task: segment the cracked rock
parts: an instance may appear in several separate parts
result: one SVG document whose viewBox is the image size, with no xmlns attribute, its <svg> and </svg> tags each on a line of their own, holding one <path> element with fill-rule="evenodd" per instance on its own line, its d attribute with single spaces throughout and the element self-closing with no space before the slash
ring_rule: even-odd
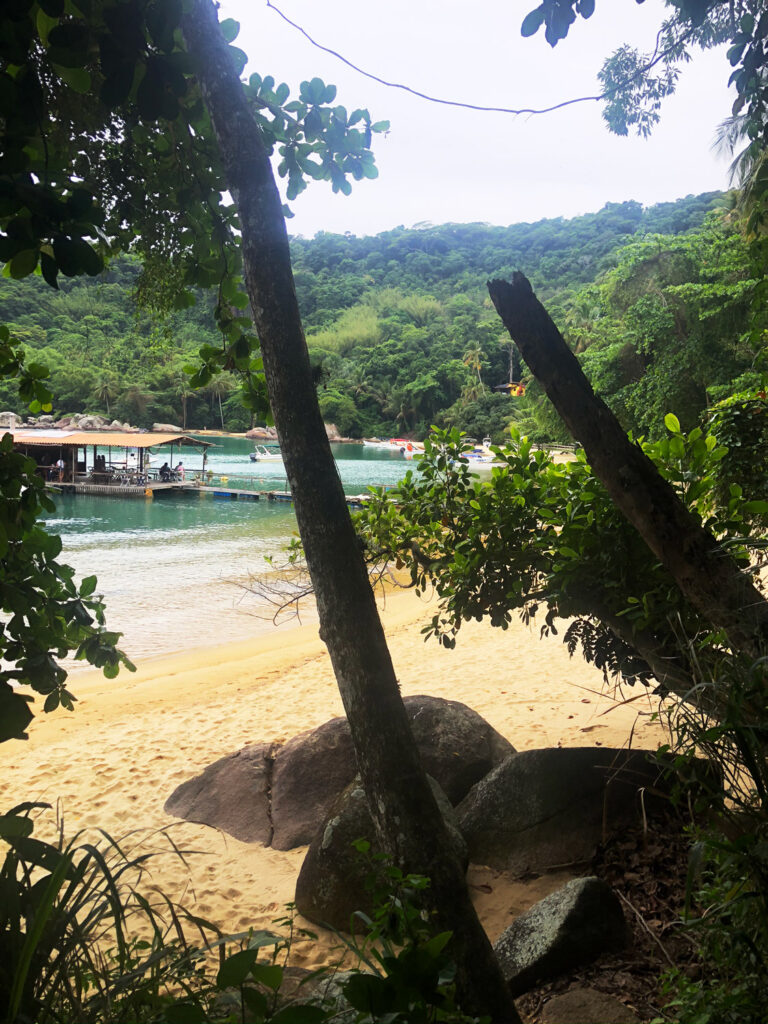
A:
<svg viewBox="0 0 768 1024">
<path fill-rule="evenodd" d="M 259 842 L 269 845 L 273 834 L 271 815 L 270 792 L 274 745 L 264 743 L 248 746 L 209 765 L 203 772 L 177 787 L 165 803 L 164 808 L 166 813 L 186 820 L 216 827 L 244 842 Z"/>
</svg>

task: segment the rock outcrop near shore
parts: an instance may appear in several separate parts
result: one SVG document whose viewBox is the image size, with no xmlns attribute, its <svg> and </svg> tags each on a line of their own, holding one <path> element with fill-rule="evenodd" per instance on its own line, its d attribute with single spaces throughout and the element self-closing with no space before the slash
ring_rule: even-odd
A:
<svg viewBox="0 0 768 1024">
<path fill-rule="evenodd" d="M 468 844 L 470 861 L 510 872 L 517 877 L 590 861 L 601 841 L 652 813 L 656 807 L 668 808 L 670 783 L 665 781 L 654 751 L 586 747 L 529 750 L 511 756 L 479 782 L 457 808 L 458 822 Z"/>
<path fill-rule="evenodd" d="M 341 716 L 313 730 L 298 735 L 283 746 L 258 744 L 221 759 L 177 788 L 165 803 L 166 813 L 195 822 L 212 825 L 246 842 L 261 842 L 283 851 L 310 843 L 325 822 L 340 793 L 354 781 L 357 770 L 348 722 Z M 453 805 L 459 802 L 481 778 L 515 752 L 513 747 L 476 712 L 459 702 L 426 696 L 410 696 L 404 702 L 426 771 L 435 779 Z M 265 781 L 252 767 L 259 758 L 264 758 Z M 268 805 L 264 802 L 263 791 L 269 794 Z M 254 789 L 252 794 L 248 786 L 252 777 Z"/>
<path fill-rule="evenodd" d="M 128 423 L 98 415 L 84 414 L 76 414 L 66 415 L 58 419 L 51 415 L 44 414 L 36 417 L 30 416 L 24 419 L 11 411 L 0 412 L 0 428 L 22 429 L 50 429 L 86 431 L 118 431 L 124 433 L 140 433 L 141 429 Z M 167 427 L 170 432 L 181 432 L 181 428 L 173 427 Z M 156 425 L 153 429 L 159 429 Z"/>
<path fill-rule="evenodd" d="M 295 902 L 299 913 L 315 923 L 348 932 L 365 931 L 355 913 L 359 911 L 371 917 L 374 910 L 374 890 L 385 891 L 389 885 L 382 864 L 373 859 L 377 851 L 373 823 L 359 778 L 356 778 L 341 794 L 332 806 L 329 816 L 313 839 L 302 865 L 296 887 Z M 447 826 L 454 854 L 466 869 L 468 864 L 466 844 L 458 828 L 454 810 L 446 795 L 434 779 L 430 778 L 430 784 Z M 371 850 L 365 855 L 359 852 L 353 844 L 361 838 L 371 842 Z"/>
<path fill-rule="evenodd" d="M 199 775 L 180 785 L 166 801 L 164 809 L 168 814 L 190 821 L 214 826 L 243 842 L 259 842 L 267 846 L 271 843 L 272 833 L 270 798 L 270 782 L 274 749 L 274 744 L 258 744 L 246 747 L 211 764 Z"/>
<path fill-rule="evenodd" d="M 349 727 L 345 718 L 339 717 L 291 740 L 277 752 L 272 782 L 272 802 L 275 831 L 272 844 L 276 849 L 285 850 L 310 842 L 325 821 L 338 794 L 353 781 L 357 770 Z M 513 746 L 472 709 L 461 703 L 427 696 L 414 696 L 403 699 L 425 770 L 436 780 L 452 804 L 457 804 L 469 791 L 472 786 L 514 751 Z"/>
</svg>

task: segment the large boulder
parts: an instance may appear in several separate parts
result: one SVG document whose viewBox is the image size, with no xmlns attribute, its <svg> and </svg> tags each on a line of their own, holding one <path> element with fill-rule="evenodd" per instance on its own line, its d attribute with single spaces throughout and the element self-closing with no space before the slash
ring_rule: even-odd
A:
<svg viewBox="0 0 768 1024">
<path fill-rule="evenodd" d="M 78 430 L 103 430 L 108 427 L 109 423 L 105 418 L 99 415 L 84 415 L 76 417 Z"/>
<path fill-rule="evenodd" d="M 210 765 L 199 775 L 182 784 L 173 792 L 164 805 L 165 812 L 183 819 L 216 827 L 244 842 L 260 842 L 268 846 L 272 836 L 269 790 L 274 745 L 263 743 L 246 747 Z"/>
<path fill-rule="evenodd" d="M 336 718 L 287 742 L 276 754 L 272 784 L 272 814 L 274 829 L 272 844 L 276 849 L 285 850 L 310 842 L 330 812 L 331 807 L 341 791 L 350 784 L 357 771 L 349 727 L 345 718 Z M 439 783 L 451 803 L 457 804 L 476 782 L 514 751 L 513 746 L 474 711 L 462 703 L 428 696 L 413 696 L 403 699 L 425 770 Z"/>
<path fill-rule="evenodd" d="M 627 940 L 627 930 L 620 902 L 610 886 L 596 877 L 575 879 L 537 903 L 513 922 L 502 934 L 494 945 L 494 950 L 512 994 L 515 998 L 545 981 L 592 961 L 605 952 L 614 952 L 623 948 Z"/>
<path fill-rule="evenodd" d="M 0 427 L 14 429 L 21 424 L 21 417 L 10 411 L 0 412 Z"/>
<path fill-rule="evenodd" d="M 167 433 L 183 433 L 181 426 L 159 423 L 154 423 L 152 426 L 152 432 Z"/>
<path fill-rule="evenodd" d="M 245 437 L 252 440 L 271 441 L 277 440 L 277 435 L 275 427 L 254 427 L 245 433 Z"/>
<path fill-rule="evenodd" d="M 388 884 L 381 864 L 360 853 L 353 844 L 359 839 L 374 840 L 374 827 L 359 777 L 346 788 L 333 805 L 330 814 L 310 844 L 297 881 L 295 903 L 300 914 L 316 923 L 343 931 L 359 931 L 362 926 L 354 917 L 356 910 L 371 916 L 375 907 L 372 888 L 385 889 Z M 466 846 L 456 825 L 453 807 L 434 779 L 429 780 L 447 826 L 454 853 L 466 870 L 467 862 Z M 372 841 L 370 853 L 376 853 L 377 847 Z"/>
<path fill-rule="evenodd" d="M 663 794 L 662 771 L 650 751 L 590 747 L 536 749 L 512 755 L 477 783 L 457 809 L 459 824 L 467 842 L 471 861 L 521 875 L 590 861 L 599 843 L 619 830 L 638 821 L 669 801 Z"/>
</svg>

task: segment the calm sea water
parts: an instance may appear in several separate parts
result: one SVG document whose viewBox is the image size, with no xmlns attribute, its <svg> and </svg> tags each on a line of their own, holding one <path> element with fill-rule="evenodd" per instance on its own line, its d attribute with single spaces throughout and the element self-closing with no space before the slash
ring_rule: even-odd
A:
<svg viewBox="0 0 768 1024">
<path fill-rule="evenodd" d="M 277 555 L 297 529 L 291 504 L 265 501 L 243 502 L 169 493 L 150 501 L 63 495 L 56 498 L 56 512 L 48 517 L 48 525 L 63 538 L 63 558 L 81 577 L 95 573 L 106 601 L 108 627 L 123 633 L 122 648 L 135 660 L 191 649 L 236 642 L 274 630 L 271 607 L 248 591 L 250 576 L 269 570 L 264 556 Z M 254 444 L 241 438 L 215 438 L 216 447 L 209 449 L 208 464 L 218 482 L 225 475 L 229 486 L 260 490 L 284 489 L 285 475 L 281 463 L 252 464 L 248 457 Z M 394 485 L 413 464 L 394 454 L 348 445 L 334 445 L 334 453 L 346 493 L 361 493 L 368 485 Z M 183 457 L 187 472 L 201 469 L 201 458 L 185 449 Z M 73 664 L 72 671 L 82 668 L 81 662 Z"/>
</svg>

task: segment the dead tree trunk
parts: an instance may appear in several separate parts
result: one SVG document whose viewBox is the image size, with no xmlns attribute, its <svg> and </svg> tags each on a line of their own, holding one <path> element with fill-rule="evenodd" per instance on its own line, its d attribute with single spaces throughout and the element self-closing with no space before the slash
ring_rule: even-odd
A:
<svg viewBox="0 0 768 1024">
<path fill-rule="evenodd" d="M 246 284 L 260 341 L 268 390 L 320 616 L 321 636 L 328 648 L 349 723 L 365 792 L 381 841 L 400 867 L 431 877 L 431 898 L 440 930 L 452 930 L 459 1002 L 467 1013 L 488 1015 L 495 1021 L 520 1022 L 490 944 L 474 912 L 460 866 L 450 855 L 446 829 L 420 762 L 402 701 L 360 548 L 354 532 L 318 406 L 294 286 L 284 217 L 270 162 L 221 33 L 212 0 L 193 0 L 191 13 L 185 18 L 184 31 L 219 145 L 225 180 L 239 212 Z"/>
<path fill-rule="evenodd" d="M 502 320 L 534 376 L 539 381 L 575 439 L 583 445 L 590 464 L 615 503 L 675 579 L 682 592 L 710 623 L 725 631 L 734 649 L 754 659 L 764 652 L 768 638 L 768 603 L 745 574 L 685 506 L 638 445 L 631 443 L 614 414 L 593 391 L 580 366 L 523 274 L 516 272 L 510 282 L 496 280 L 488 282 L 489 294 Z"/>
</svg>

